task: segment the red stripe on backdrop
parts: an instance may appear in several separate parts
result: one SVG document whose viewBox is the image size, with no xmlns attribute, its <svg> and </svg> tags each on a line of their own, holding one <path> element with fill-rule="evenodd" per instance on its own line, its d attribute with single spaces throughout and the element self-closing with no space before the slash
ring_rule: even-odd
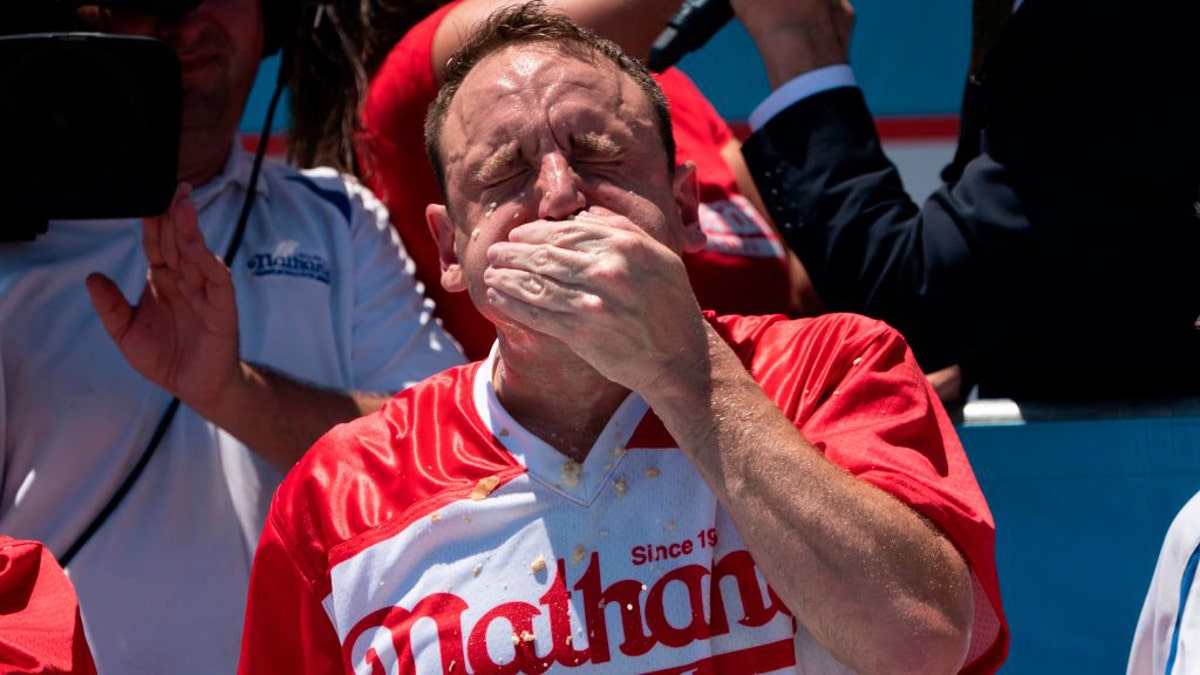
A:
<svg viewBox="0 0 1200 675">
<path fill-rule="evenodd" d="M 958 115 L 931 115 L 929 116 L 904 116 L 875 118 L 876 127 L 882 142 L 934 142 L 938 141 L 953 142 L 957 140 L 959 125 Z M 750 133 L 748 123 L 744 121 L 730 121 L 730 125 L 738 138 L 744 140 Z"/>
<path fill-rule="evenodd" d="M 909 116 L 881 117 L 876 119 L 876 127 L 882 142 L 956 142 L 959 128 L 959 120 L 957 115 L 931 115 L 929 116 Z M 279 158 L 286 156 L 286 132 L 275 132 L 270 137 L 267 152 L 268 156 Z M 730 121 L 729 123 L 738 139 L 745 140 L 750 134 L 748 123 L 744 121 Z M 251 153 L 257 151 L 259 135 L 246 133 L 241 136 L 243 147 Z"/>
<path fill-rule="evenodd" d="M 282 158 L 286 156 L 286 132 L 275 132 L 268 138 L 267 155 L 271 157 Z M 241 140 L 242 146 L 249 152 L 253 153 L 257 152 L 260 134 L 241 134 Z"/>
</svg>

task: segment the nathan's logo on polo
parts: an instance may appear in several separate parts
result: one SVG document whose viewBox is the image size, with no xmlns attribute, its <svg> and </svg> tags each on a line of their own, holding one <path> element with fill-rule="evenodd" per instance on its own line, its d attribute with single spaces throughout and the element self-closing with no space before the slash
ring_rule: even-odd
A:
<svg viewBox="0 0 1200 675">
<path fill-rule="evenodd" d="M 790 613 L 769 586 L 764 590 L 749 552 L 742 550 L 727 554 L 710 569 L 691 563 L 668 571 L 648 587 L 638 580 L 624 579 L 605 585 L 601 578 L 598 553 L 592 552 L 588 567 L 569 588 L 565 561 L 558 559 L 556 577 L 536 603 L 510 601 L 491 607 L 472 607 L 468 601 L 451 592 L 429 594 L 410 609 L 388 606 L 366 616 L 348 633 L 341 649 L 347 673 L 416 673 L 415 643 L 438 651 L 442 673 L 542 673 L 555 666 L 574 667 L 644 656 L 657 647 L 677 649 L 737 631 L 746 637 L 730 645 L 731 654 L 714 654 L 707 664 L 742 662 L 743 672 L 764 672 L 795 665 L 790 634 L 795 629 Z M 782 639 L 777 629 L 757 636 L 752 632 L 780 617 L 788 618 L 787 636 Z M 609 619 L 618 615 L 605 609 L 614 604 L 619 610 L 621 641 L 615 645 L 609 633 Z M 583 621 L 582 631 L 574 631 L 572 619 Z M 572 607 L 572 590 L 579 592 L 579 603 Z M 495 642 L 498 635 L 511 635 L 511 641 Z M 417 626 L 420 637 L 414 642 L 411 635 Z M 470 609 L 471 622 L 463 621 Z"/>
<path fill-rule="evenodd" d="M 298 252 L 299 243 L 293 240 L 285 240 L 277 245 L 272 253 L 259 253 L 251 255 L 246 265 L 255 276 L 287 276 L 308 278 L 327 284 L 331 283 L 331 272 L 327 261 L 319 256 Z"/>
</svg>

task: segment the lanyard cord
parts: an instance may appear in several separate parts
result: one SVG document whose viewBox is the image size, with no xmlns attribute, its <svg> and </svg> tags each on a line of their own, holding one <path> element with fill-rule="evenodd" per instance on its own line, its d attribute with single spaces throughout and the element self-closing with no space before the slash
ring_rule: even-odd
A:
<svg viewBox="0 0 1200 675">
<path fill-rule="evenodd" d="M 109 500 L 72 544 L 59 559 L 60 566 L 66 568 L 121 504 L 141 475 L 159 446 L 180 405 L 180 400 L 174 396 L 162 414 L 151 438 L 135 464 Z M 279 73 L 274 92 L 267 111 L 263 129 L 253 163 L 246 194 L 234 233 L 223 257 L 226 266 L 230 268 L 243 239 L 249 216 L 256 193 L 256 188 L 269 137 L 276 108 L 285 86 L 287 75 L 290 71 L 290 50 L 285 48 L 280 59 Z"/>
</svg>

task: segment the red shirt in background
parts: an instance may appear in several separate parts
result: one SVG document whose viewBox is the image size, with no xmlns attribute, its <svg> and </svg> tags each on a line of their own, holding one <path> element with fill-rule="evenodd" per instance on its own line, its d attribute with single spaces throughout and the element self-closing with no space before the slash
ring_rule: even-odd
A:
<svg viewBox="0 0 1200 675">
<path fill-rule="evenodd" d="M 41 543 L 0 536 L 0 672 L 13 675 L 47 675 L 51 674 L 96 675 L 96 669 L 85 637 L 75 590 L 51 553 Z"/>
</svg>

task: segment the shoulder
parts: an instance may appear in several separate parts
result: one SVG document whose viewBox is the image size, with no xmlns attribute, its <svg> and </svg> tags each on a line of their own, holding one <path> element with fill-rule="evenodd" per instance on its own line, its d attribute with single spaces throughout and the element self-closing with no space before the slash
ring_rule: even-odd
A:
<svg viewBox="0 0 1200 675">
<path fill-rule="evenodd" d="M 310 212 L 314 210 L 337 216 L 337 221 L 350 226 L 355 225 L 359 219 L 365 217 L 372 221 L 387 221 L 387 209 L 370 189 L 363 185 L 354 177 L 328 167 L 320 167 L 300 170 L 278 162 L 270 162 L 263 165 L 263 175 L 268 184 L 270 200 L 273 205 L 284 206 L 288 205 Z"/>
<path fill-rule="evenodd" d="M 478 364 L 468 364 L 443 371 L 393 396 L 380 411 L 334 427 L 324 435 L 290 471 L 275 494 L 270 513 L 272 524 L 311 579 L 320 577 L 331 549 L 412 512 L 417 506 L 447 491 L 473 487 L 480 477 L 493 475 L 509 467 L 508 456 L 496 451 L 497 445 L 472 410 L 472 382 Z"/>
<path fill-rule="evenodd" d="M 874 397 L 889 386 L 924 389 L 927 385 L 911 351 L 899 333 L 882 321 L 850 313 L 837 313 L 802 319 L 789 319 L 781 315 L 749 317 L 731 316 L 712 317 L 713 326 L 764 390 L 792 420 L 807 420 L 836 393 L 845 394 L 851 387 Z M 850 397 L 841 396 L 845 403 Z"/>
<path fill-rule="evenodd" d="M 750 316 L 727 315 L 723 316 L 710 315 L 710 322 L 737 354 L 752 358 L 760 354 L 776 354 L 798 350 L 819 354 L 835 353 L 861 344 L 879 341 L 905 343 L 900 334 L 883 321 L 852 313 L 831 313 L 812 318 L 792 319 L 782 315 Z"/>
</svg>

